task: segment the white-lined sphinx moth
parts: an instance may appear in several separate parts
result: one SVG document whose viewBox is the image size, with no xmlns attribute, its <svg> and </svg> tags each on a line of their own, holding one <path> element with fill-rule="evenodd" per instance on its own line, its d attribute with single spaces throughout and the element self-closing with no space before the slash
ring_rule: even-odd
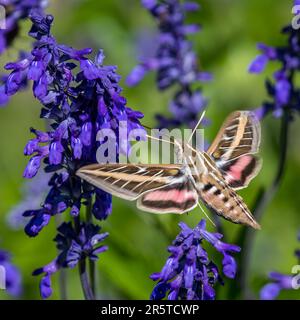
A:
<svg viewBox="0 0 300 320">
<path fill-rule="evenodd" d="M 118 197 L 132 201 L 137 199 L 137 207 L 142 210 L 154 213 L 184 213 L 195 208 L 200 200 L 209 208 L 218 214 L 233 222 L 248 225 L 256 229 L 261 229 L 244 202 L 235 190 L 245 188 L 248 184 L 257 174 L 261 166 L 261 161 L 254 155 L 258 152 L 260 141 L 260 125 L 254 114 L 248 111 L 238 111 L 231 114 L 226 120 L 207 152 L 194 150 L 197 163 L 190 157 L 181 164 L 160 165 L 130 164 L 96 164 L 83 167 L 76 172 L 78 176 L 95 186 Z"/>
</svg>

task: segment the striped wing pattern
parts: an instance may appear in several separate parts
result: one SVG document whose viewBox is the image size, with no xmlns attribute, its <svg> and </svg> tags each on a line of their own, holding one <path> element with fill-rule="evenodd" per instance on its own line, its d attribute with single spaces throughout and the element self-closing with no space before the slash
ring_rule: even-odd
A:
<svg viewBox="0 0 300 320">
<path fill-rule="evenodd" d="M 181 166 L 171 165 L 164 166 L 160 165 L 153 165 L 113 164 L 106 164 L 104 165 L 96 164 L 83 167 L 77 172 L 77 175 L 93 185 L 107 192 L 127 200 L 135 200 L 142 194 L 147 191 L 160 188 L 174 181 L 181 181 L 184 179 L 184 175 L 181 170 Z"/>
<path fill-rule="evenodd" d="M 223 163 L 229 160 L 232 160 L 246 154 L 257 154 L 260 143 L 260 124 L 254 113 L 247 111 L 238 111 L 232 113 L 225 121 L 218 134 L 208 150 L 208 152 L 217 163 L 219 162 Z"/>
<path fill-rule="evenodd" d="M 260 124 L 254 113 L 247 111 L 238 111 L 232 113 L 225 121 L 217 136 L 210 147 L 207 152 L 215 162 L 220 170 L 223 174 L 225 179 L 229 185 L 236 190 L 238 189 L 245 188 L 248 184 L 258 173 L 261 167 L 261 160 L 255 156 L 259 149 L 261 137 L 261 131 Z"/>
<path fill-rule="evenodd" d="M 260 229 L 260 225 L 256 222 L 250 211 L 246 205 L 243 200 L 229 185 L 224 178 L 222 174 L 218 168 L 208 154 L 204 154 L 205 161 L 208 165 L 209 169 L 207 172 L 202 174 L 200 179 L 202 184 L 199 194 L 200 198 L 205 205 L 212 210 L 226 219 L 236 223 L 248 225 L 256 229 Z"/>
<path fill-rule="evenodd" d="M 102 189 L 107 192 L 124 199 L 129 200 L 135 200 L 139 199 L 137 204 L 140 209 L 150 212 L 157 213 L 183 213 L 190 210 L 196 206 L 198 201 L 198 195 L 190 180 L 188 175 L 186 175 L 182 166 L 170 165 L 134 165 L 108 164 L 106 165 L 91 165 L 83 167 L 77 172 L 78 176 L 95 186 Z"/>
</svg>

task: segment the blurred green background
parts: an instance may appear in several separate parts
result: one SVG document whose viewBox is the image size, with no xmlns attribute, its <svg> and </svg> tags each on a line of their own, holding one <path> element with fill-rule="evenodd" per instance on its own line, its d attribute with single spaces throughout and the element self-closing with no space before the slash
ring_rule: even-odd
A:
<svg viewBox="0 0 300 320">
<path fill-rule="evenodd" d="M 267 96 L 264 87 L 265 75 L 271 76 L 277 64 L 272 64 L 263 75 L 255 76 L 247 73 L 247 66 L 257 54 L 256 43 L 263 42 L 272 45 L 280 45 L 286 40 L 279 32 L 282 27 L 290 22 L 292 1 L 280 0 L 198 0 L 202 7 L 201 12 L 190 14 L 188 20 L 202 24 L 203 31 L 191 37 L 195 44 L 202 69 L 214 73 L 214 81 L 203 86 L 204 93 L 210 100 L 207 116 L 213 121 L 205 133 L 209 141 L 213 138 L 223 120 L 231 111 L 239 109 L 251 109 L 260 105 Z M 150 75 L 138 86 L 130 89 L 125 86 L 124 79 L 136 62 L 136 42 L 142 32 L 155 30 L 155 23 L 146 10 L 141 7 L 139 0 L 73 0 L 57 1 L 52 0 L 48 11 L 56 17 L 53 32 L 60 42 L 78 48 L 83 47 L 104 48 L 106 57 L 106 64 L 115 64 L 123 78 L 124 94 L 130 106 L 145 113 L 144 125 L 155 126 L 154 116 L 158 112 L 167 112 L 168 102 L 173 90 L 161 93 L 156 90 L 154 74 Z M 199 209 L 184 217 L 167 215 L 162 217 L 138 211 L 132 203 L 113 198 L 113 213 L 103 225 L 103 230 L 111 233 L 108 239 L 109 251 L 101 255 L 98 265 L 98 285 L 101 298 L 148 299 L 154 284 L 148 277 L 152 272 L 160 271 L 168 255 L 166 249 L 179 230 L 176 224 L 182 220 L 194 227 L 203 216 Z M 55 223 L 54 218 L 37 238 L 28 238 L 23 232 L 10 230 L 6 223 L 8 211 L 21 200 L 21 188 L 23 184 L 22 173 L 27 161 L 23 154 L 23 148 L 30 137 L 29 130 L 31 126 L 44 130 L 45 124 L 39 117 L 39 105 L 28 91 L 13 98 L 9 106 L 0 110 L 0 248 L 13 252 L 13 262 L 19 266 L 24 278 L 24 299 L 39 299 L 38 283 L 40 278 L 31 276 L 33 270 L 51 261 L 57 255 L 53 240 L 55 233 Z M 258 297 L 259 288 L 266 283 L 268 271 L 275 270 L 289 274 L 296 260 L 292 253 L 299 244 L 296 239 L 300 224 L 299 213 L 300 143 L 300 120 L 297 116 L 291 127 L 288 154 L 288 161 L 283 182 L 275 198 L 264 214 L 261 231 L 257 232 L 251 260 L 249 286 Z M 261 151 L 264 163 L 261 173 L 241 195 L 251 208 L 259 188 L 270 184 L 275 174 L 278 161 L 278 142 L 280 121 L 269 116 L 263 123 L 263 138 Z M 1 67 L 6 61 L 15 60 L 19 48 L 30 48 L 26 33 L 31 23 L 25 21 L 22 26 L 22 36 L 1 60 Z M 75 299 L 83 298 L 76 270 L 68 271 L 68 297 Z M 234 243 L 238 232 L 243 227 L 223 221 L 228 241 Z M 234 280 L 225 280 L 225 288 L 218 288 L 217 298 L 226 300 L 229 284 L 234 286 Z M 281 293 L 280 299 L 299 298 L 299 290 Z M 59 299 L 58 276 L 53 276 L 54 290 L 53 299 Z M 212 250 L 211 255 L 220 263 L 220 257 Z M 0 299 L 10 298 L 2 290 Z"/>
</svg>

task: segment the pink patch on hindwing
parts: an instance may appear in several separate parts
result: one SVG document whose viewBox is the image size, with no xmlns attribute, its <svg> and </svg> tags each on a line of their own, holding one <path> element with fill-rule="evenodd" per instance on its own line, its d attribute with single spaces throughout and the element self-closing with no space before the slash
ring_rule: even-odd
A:
<svg viewBox="0 0 300 320">
<path fill-rule="evenodd" d="M 172 201 L 176 203 L 180 203 L 185 202 L 189 200 L 194 200 L 195 198 L 195 194 L 193 191 L 185 190 L 171 189 L 166 191 L 162 190 L 156 190 L 145 194 L 144 199 L 146 201 Z"/>
<path fill-rule="evenodd" d="M 231 166 L 227 172 L 227 179 L 225 179 L 229 182 L 242 180 L 242 174 L 245 168 L 249 165 L 252 160 L 252 156 L 248 155 L 244 155 L 246 156 L 241 156 L 241 157 L 237 159 L 236 163 L 235 163 Z"/>
</svg>

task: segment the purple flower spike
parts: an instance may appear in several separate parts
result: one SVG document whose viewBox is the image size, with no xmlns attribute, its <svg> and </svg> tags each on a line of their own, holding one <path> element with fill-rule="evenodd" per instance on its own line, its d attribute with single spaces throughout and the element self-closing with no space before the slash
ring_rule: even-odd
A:
<svg viewBox="0 0 300 320">
<path fill-rule="evenodd" d="M 58 43 L 51 32 L 54 17 L 50 15 L 43 16 L 39 11 L 33 11 L 30 15 L 32 26 L 29 34 L 35 41 L 33 49 L 30 53 L 21 55 L 20 60 L 6 64 L 6 70 L 10 71 L 9 75 L 3 78 L 4 84 L 0 86 L 0 103 L 19 91 L 23 87 L 25 82 L 33 82 L 33 93 L 42 105 L 41 118 L 50 120 L 51 126 L 48 132 L 31 129 L 35 137 L 29 141 L 24 149 L 24 154 L 32 157 L 24 171 L 24 177 L 31 179 L 37 174 L 43 164 L 46 172 L 52 173 L 49 183 L 50 189 L 44 203 L 40 209 L 26 211 L 24 216 L 31 218 L 24 231 L 30 236 L 36 236 L 49 222 L 52 216 L 59 214 L 71 207 L 71 214 L 74 218 L 79 216 L 81 206 L 96 195 L 95 200 L 92 206 L 94 216 L 101 221 L 110 215 L 112 207 L 111 196 L 101 190 L 92 187 L 75 175 L 80 167 L 96 162 L 96 156 L 98 148 L 105 140 L 97 140 L 97 134 L 100 129 L 111 129 L 119 142 L 119 121 L 127 121 L 128 131 L 135 129 L 142 129 L 140 122 L 143 114 L 128 107 L 126 99 L 121 96 L 120 77 L 116 72 L 116 67 L 104 65 L 105 54 L 100 49 L 93 62 L 88 56 L 93 51 L 89 48 L 78 50 Z M 130 153 L 130 145 L 125 144 L 127 137 L 121 140 L 124 144 L 116 145 L 117 156 L 120 152 Z"/>
<path fill-rule="evenodd" d="M 266 88 L 271 100 L 264 102 L 260 108 L 255 111 L 259 119 L 261 119 L 270 112 L 276 117 L 281 117 L 287 109 L 288 110 L 299 112 L 300 110 L 299 89 L 294 87 L 294 77 L 299 71 L 300 60 L 299 56 L 300 52 L 300 47 L 299 32 L 291 26 L 284 27 L 282 31 L 288 38 L 286 45 L 278 47 L 271 47 L 261 43 L 257 47 L 262 53 L 256 57 L 250 65 L 248 71 L 251 73 L 260 73 L 264 71 L 265 67 L 269 61 L 277 61 L 280 65 L 279 69 L 275 72 L 273 81 L 266 80 Z"/>
<path fill-rule="evenodd" d="M 203 247 L 203 242 L 206 241 L 215 247 L 218 251 L 222 253 L 224 257 L 222 262 L 223 266 L 223 272 L 225 276 L 231 279 L 235 277 L 237 266 L 233 257 L 227 253 L 229 251 L 236 252 L 241 251 L 239 247 L 233 245 L 220 242 L 222 235 L 206 231 L 206 220 L 202 220 L 195 229 L 190 229 L 183 221 L 179 224 L 181 231 L 174 241 L 172 246 L 167 249 L 171 254 L 161 272 L 152 274 L 150 278 L 158 283 L 155 287 L 151 295 L 151 299 L 160 300 L 166 297 L 170 300 L 178 299 L 191 300 L 211 300 L 215 298 L 215 292 L 214 287 L 218 281 L 222 283 L 218 269 L 214 263 L 209 259 L 206 251 Z"/>
<path fill-rule="evenodd" d="M 202 82 L 210 81 L 213 77 L 209 73 L 200 71 L 197 58 L 193 48 L 192 43 L 188 40 L 187 35 L 196 33 L 200 30 L 200 26 L 196 24 L 186 24 L 185 21 L 187 11 L 195 11 L 199 9 L 199 4 L 192 2 L 182 2 L 178 0 L 167 0 L 163 1 L 149 0 L 142 0 L 143 5 L 157 21 L 159 33 L 154 42 L 157 43 L 157 47 L 151 56 L 148 49 L 140 58 L 140 62 L 131 72 L 128 76 L 126 82 L 128 86 L 136 86 L 149 71 L 156 71 L 156 81 L 158 89 L 162 91 L 172 87 L 179 87 L 173 99 L 170 104 L 170 111 L 173 115 L 168 118 L 158 114 L 157 119 L 161 128 L 176 127 L 183 125 L 194 127 L 199 117 L 199 113 L 202 113 L 205 109 L 207 102 L 199 88 L 194 89 L 191 87 Z M 148 37 L 148 41 L 153 48 L 153 40 Z"/>
<path fill-rule="evenodd" d="M 1 77 L 0 90 L 0 104 L 8 100 L 10 96 L 17 94 L 27 83 L 32 83 L 32 94 L 41 104 L 40 118 L 48 120 L 49 127 L 46 132 L 33 129 L 29 130 L 35 136 L 25 145 L 24 154 L 31 157 L 24 171 L 24 177 L 31 179 L 42 169 L 51 176 L 46 179 L 48 183 L 45 199 L 33 207 L 25 208 L 23 216 L 26 221 L 25 232 L 30 237 L 36 237 L 50 222 L 51 218 L 66 211 L 70 212 L 74 226 L 65 223 L 58 229 L 59 233 L 55 240 L 61 253 L 52 263 L 45 267 L 37 270 L 34 274 L 44 274 L 40 284 L 41 297 L 46 298 L 52 295 L 51 276 L 61 268 L 73 268 L 86 259 L 96 261 L 99 255 L 109 248 L 100 244 L 109 234 L 98 235 L 100 228 L 92 224 L 93 218 L 104 220 L 112 213 L 112 196 L 82 180 L 77 174 L 80 168 L 97 162 L 96 154 L 99 148 L 106 140 L 97 137 L 101 129 L 110 129 L 110 135 L 116 138 L 115 149 L 115 158 L 109 160 L 116 162 L 121 152 L 130 153 L 131 145 L 126 142 L 132 129 L 141 129 L 140 139 L 145 136 L 145 131 L 140 123 L 143 114 L 128 107 L 126 99 L 121 95 L 122 89 L 119 83 L 121 78 L 115 66 L 104 65 L 105 55 L 100 49 L 95 58 L 91 59 L 92 50 L 88 48 L 77 50 L 71 47 L 58 43 L 51 31 L 54 19 L 53 15 L 44 15 L 41 10 L 32 10 L 29 16 L 32 24 L 29 34 L 34 40 L 33 47 L 30 53 L 23 53 L 17 61 L 8 63 L 5 68 L 10 74 Z M 126 121 L 128 130 L 125 137 L 120 137 L 121 133 L 119 126 L 121 121 Z M 38 0 L 11 1 L 32 7 L 36 3 L 41 4 Z M 84 222 L 81 211 L 82 206 L 86 206 L 89 214 L 86 215 L 87 224 Z M 94 296 L 88 293 L 84 285 L 85 296 Z M 0 38 L 0 46 L 4 44 Z"/>
<path fill-rule="evenodd" d="M 54 240 L 60 253 L 57 258 L 44 267 L 36 269 L 32 274 L 36 276 L 42 274 L 44 274 L 40 282 L 40 293 L 42 298 L 46 299 L 51 296 L 53 291 L 51 285 L 51 276 L 62 268 L 73 268 L 78 264 L 80 260 L 88 258 L 94 261 L 98 260 L 98 254 L 105 252 L 108 248 L 100 244 L 108 237 L 108 233 L 99 233 L 100 227 L 95 225 L 82 223 L 80 226 L 79 234 L 74 229 L 71 223 L 63 223 L 58 229 L 58 234 Z"/>
</svg>

